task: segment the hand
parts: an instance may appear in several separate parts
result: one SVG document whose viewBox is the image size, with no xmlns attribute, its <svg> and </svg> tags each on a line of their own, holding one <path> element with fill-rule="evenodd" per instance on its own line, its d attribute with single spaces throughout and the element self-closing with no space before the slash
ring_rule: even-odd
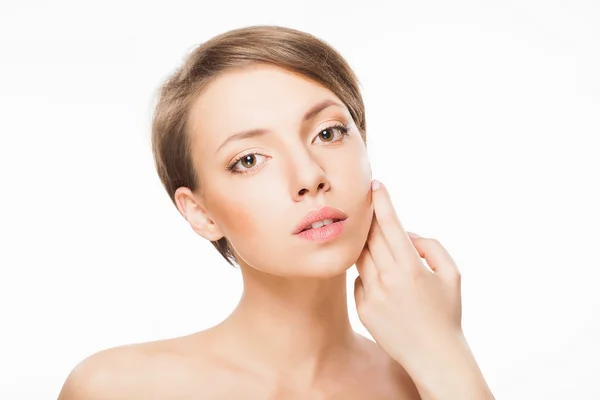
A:
<svg viewBox="0 0 600 400">
<path fill-rule="evenodd" d="M 420 371 L 419 365 L 432 365 L 431 358 L 437 355 L 444 357 L 442 353 L 462 340 L 461 276 L 451 256 L 437 240 L 418 237 L 410 238 L 397 217 L 386 188 L 382 185 L 372 193 L 374 215 L 367 242 L 356 263 L 359 274 L 355 282 L 355 297 L 358 314 L 361 321 L 380 347 L 391 357 L 409 370 L 413 367 Z M 428 267 L 422 262 L 421 257 L 427 261 Z"/>
</svg>

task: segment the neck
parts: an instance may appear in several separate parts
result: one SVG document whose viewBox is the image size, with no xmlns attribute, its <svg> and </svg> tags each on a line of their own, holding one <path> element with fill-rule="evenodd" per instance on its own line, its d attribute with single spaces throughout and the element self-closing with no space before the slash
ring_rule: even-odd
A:
<svg viewBox="0 0 600 400">
<path fill-rule="evenodd" d="M 244 290 L 241 300 L 232 314 L 217 327 L 222 344 L 239 359 L 248 360 L 253 370 L 281 376 L 293 376 L 298 380 L 311 381 L 330 368 L 334 368 L 343 362 L 342 358 L 357 341 L 357 334 L 353 331 L 348 316 L 346 282 L 346 272 L 328 279 L 284 278 L 263 273 L 255 269 L 242 267 L 242 274 L 244 281 Z"/>
</svg>

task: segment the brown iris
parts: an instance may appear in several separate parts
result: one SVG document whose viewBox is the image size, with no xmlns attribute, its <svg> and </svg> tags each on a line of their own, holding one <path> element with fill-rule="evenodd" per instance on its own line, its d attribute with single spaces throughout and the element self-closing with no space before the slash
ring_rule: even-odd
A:
<svg viewBox="0 0 600 400">
<path fill-rule="evenodd" d="M 241 160 L 242 165 L 249 168 L 253 167 L 256 161 L 256 159 L 254 155 L 245 155 Z"/>
<path fill-rule="evenodd" d="M 329 140 L 334 137 L 333 136 L 333 135 L 329 129 L 325 129 L 321 131 L 319 135 L 324 139 L 326 139 L 325 141 L 331 141 Z M 322 136 L 323 132 L 327 132 L 326 134 L 324 137 L 323 134 Z M 330 138 L 330 139 L 328 139 L 325 136 L 326 136 Z"/>
</svg>

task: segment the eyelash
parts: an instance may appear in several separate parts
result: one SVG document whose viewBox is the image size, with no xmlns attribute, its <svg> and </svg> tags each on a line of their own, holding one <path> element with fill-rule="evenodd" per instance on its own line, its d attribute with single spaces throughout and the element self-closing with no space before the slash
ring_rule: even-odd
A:
<svg viewBox="0 0 600 400">
<path fill-rule="evenodd" d="M 340 131 L 341 135 L 341 139 L 335 141 L 327 142 L 324 143 L 329 143 L 340 142 L 344 140 L 349 136 L 349 132 L 350 126 L 347 124 L 336 123 L 336 124 L 327 127 L 320 130 L 317 136 L 322 132 L 328 130 L 336 129 Z M 239 171 L 235 170 L 235 167 L 240 160 L 249 155 L 263 155 L 259 153 L 247 153 L 241 155 L 234 160 L 231 164 L 227 166 L 226 170 L 233 174 L 246 174 L 251 172 L 256 168 L 245 168 L 245 171 Z"/>
</svg>

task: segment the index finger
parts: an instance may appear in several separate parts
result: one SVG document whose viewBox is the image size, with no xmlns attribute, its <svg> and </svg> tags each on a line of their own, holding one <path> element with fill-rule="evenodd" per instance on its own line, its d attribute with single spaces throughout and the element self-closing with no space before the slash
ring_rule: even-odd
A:
<svg viewBox="0 0 600 400">
<path fill-rule="evenodd" d="M 374 180 L 372 183 L 372 199 L 374 207 L 374 212 L 376 216 L 383 234 L 396 261 L 401 263 L 410 262 L 421 259 L 411 240 L 402 225 L 395 211 L 386 187 L 381 182 Z"/>
</svg>

